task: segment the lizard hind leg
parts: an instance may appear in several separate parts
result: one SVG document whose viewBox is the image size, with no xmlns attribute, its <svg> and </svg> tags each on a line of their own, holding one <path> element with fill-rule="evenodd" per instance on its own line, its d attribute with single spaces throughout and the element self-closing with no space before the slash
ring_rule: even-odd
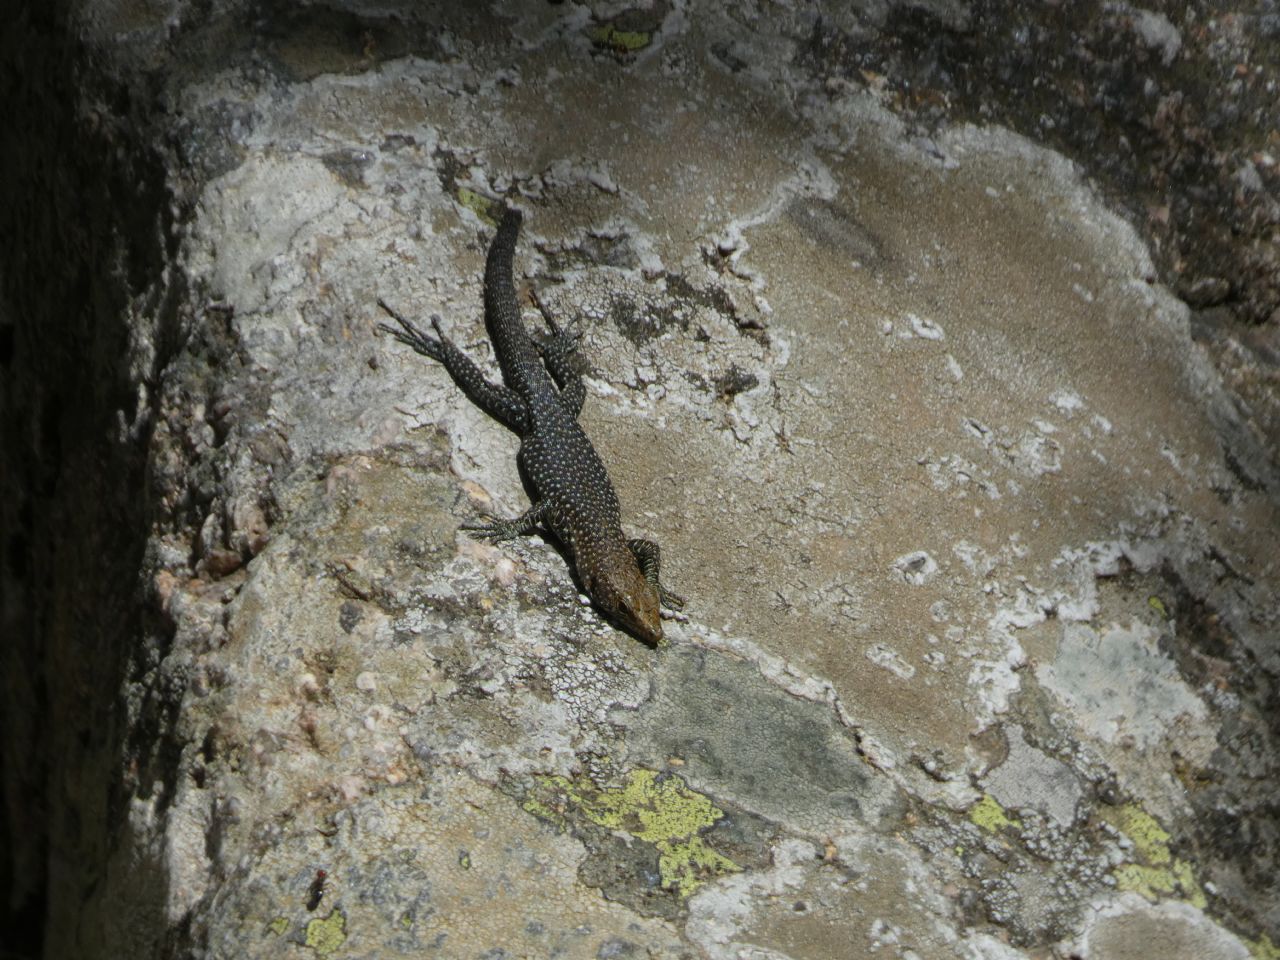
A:
<svg viewBox="0 0 1280 960">
<path fill-rule="evenodd" d="M 536 346 L 544 362 L 560 390 L 560 397 L 566 409 L 575 417 L 580 413 L 585 399 L 585 385 L 579 371 L 574 367 L 571 356 L 578 348 L 581 333 L 573 322 L 566 328 L 560 327 L 539 296 L 534 292 L 532 298 L 551 333 L 551 337 L 536 341 Z"/>
<path fill-rule="evenodd" d="M 528 428 L 528 412 L 526 403 L 521 396 L 507 386 L 488 381 L 479 369 L 442 331 L 440 316 L 432 315 L 431 320 L 436 336 L 431 337 L 393 309 L 384 300 L 378 299 L 379 306 L 398 322 L 399 329 L 388 324 L 379 324 L 379 328 L 421 354 L 441 363 L 459 388 L 485 411 L 514 432 L 523 435 Z"/>
<path fill-rule="evenodd" d="M 660 581 L 659 576 L 661 560 L 661 552 L 657 542 L 636 538 L 627 541 L 628 546 L 635 557 L 647 582 L 656 588 L 662 605 L 675 610 L 683 609 L 685 598 L 667 589 Z"/>
</svg>

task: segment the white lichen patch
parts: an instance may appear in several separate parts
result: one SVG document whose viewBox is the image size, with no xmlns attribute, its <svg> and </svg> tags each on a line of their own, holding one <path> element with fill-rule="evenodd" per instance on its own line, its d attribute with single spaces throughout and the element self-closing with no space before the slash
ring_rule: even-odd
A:
<svg viewBox="0 0 1280 960">
<path fill-rule="evenodd" d="M 357 217 L 357 209 L 346 198 L 346 191 L 318 159 L 299 158 L 285 160 L 256 157 L 209 185 L 202 200 L 201 233 L 236 236 L 237 243 L 195 247 L 202 255 L 193 258 L 192 270 L 206 275 L 213 296 L 234 305 L 237 316 L 251 314 L 306 282 L 305 257 L 315 252 L 320 235 L 327 229 L 340 232 L 344 221 Z M 262 321 L 279 339 L 269 344 L 280 348 L 284 339 L 301 332 L 298 318 L 286 315 Z M 245 324 L 245 337 L 248 344 L 266 346 L 265 333 L 255 334 L 255 324 Z"/>
<path fill-rule="evenodd" d="M 1163 960 L 1255 960 L 1267 956 L 1264 952 L 1252 953 L 1248 946 L 1201 910 L 1186 902 L 1169 900 L 1153 904 L 1133 892 L 1094 902 L 1087 911 L 1082 933 L 1068 948 L 1070 954 L 1088 960 L 1105 960 L 1112 957 L 1135 955 L 1139 944 L 1144 955 L 1158 956 Z"/>
<path fill-rule="evenodd" d="M 782 896 L 799 888 L 816 860 L 816 850 L 810 843 L 800 840 L 786 840 L 774 848 L 772 869 L 764 871 L 731 875 L 707 887 L 689 902 L 689 917 L 685 930 L 686 935 L 715 960 L 728 960 L 739 957 L 743 945 L 736 939 L 751 919 L 757 905 L 767 898 Z"/>
<path fill-rule="evenodd" d="M 918 853 L 903 839 L 865 834 L 843 834 L 826 840 L 825 850 L 795 839 L 774 846 L 770 869 L 730 876 L 706 887 L 690 900 L 685 934 L 709 960 L 789 960 L 801 957 L 844 957 L 953 958 L 1022 959 L 1022 954 L 989 953 L 984 950 L 988 939 L 954 928 L 948 918 L 948 901 L 935 874 L 918 860 Z"/>
<path fill-rule="evenodd" d="M 962 456 L 954 454 L 943 454 L 934 459 L 931 453 L 916 459 L 928 472 L 930 485 L 937 491 L 954 491 L 955 497 L 967 497 L 971 491 L 979 492 L 990 500 L 999 500 L 1002 495 L 1000 489 L 991 478 L 991 471 Z"/>
<path fill-rule="evenodd" d="M 1067 389 L 1054 392 L 1049 398 L 1050 403 L 1065 414 L 1070 415 L 1084 408 L 1084 400 L 1077 392 Z"/>
<path fill-rule="evenodd" d="M 1008 757 L 985 780 L 984 787 L 1004 808 L 1017 810 L 1027 808 L 1041 811 L 1060 827 L 1067 827 L 1075 820 L 1076 806 L 1083 795 L 1078 778 L 1069 766 L 1033 747 L 1026 741 L 1017 725 L 1008 728 Z"/>
<path fill-rule="evenodd" d="M 963 419 L 962 428 L 965 433 L 979 442 L 988 453 L 999 463 L 1026 477 L 1035 477 L 1062 472 L 1062 445 L 1051 435 L 1057 432 L 1054 426 L 1042 420 L 1033 420 L 1030 428 L 1015 432 L 1011 430 L 998 430 L 977 418 L 970 416 Z"/>
<path fill-rule="evenodd" d="M 1010 637 L 1005 640 L 1003 655 L 973 660 L 968 677 L 968 684 L 973 721 L 979 729 L 984 728 L 1000 715 L 1008 710 L 1010 697 L 1019 689 L 1020 683 L 1017 672 L 1026 662 L 1025 651 L 1017 641 Z"/>
<path fill-rule="evenodd" d="M 908 313 L 906 317 L 913 335 L 918 338 L 927 340 L 938 341 L 945 339 L 945 334 L 942 327 L 935 321 L 929 318 L 920 317 L 913 313 Z"/>
<path fill-rule="evenodd" d="M 1053 597 L 1058 617 L 1064 621 L 1090 621 L 1099 609 L 1097 578 L 1117 575 L 1122 561 L 1129 556 L 1128 544 L 1118 541 L 1098 541 L 1087 543 L 1082 547 L 1064 549 L 1052 563 L 1070 586 L 1056 590 Z"/>
<path fill-rule="evenodd" d="M 912 586 L 922 586 L 930 581 L 938 570 L 938 564 L 928 552 L 923 550 L 918 550 L 898 557 L 893 561 L 892 568 L 899 579 Z"/>
<path fill-rule="evenodd" d="M 909 663 L 896 651 L 884 644 L 877 643 L 867 648 L 864 654 L 869 661 L 903 680 L 909 680 L 916 674 L 916 668 Z"/>
<path fill-rule="evenodd" d="M 1181 678 L 1175 663 L 1159 650 L 1156 630 L 1136 620 L 1127 624 L 1111 623 L 1096 629 L 1084 623 L 1064 623 L 1057 658 L 1037 670 L 1039 681 L 1063 701 L 1084 733 L 1107 744 L 1127 742 L 1145 750 L 1184 725 L 1202 723 L 1208 718 L 1205 704 Z"/>
</svg>

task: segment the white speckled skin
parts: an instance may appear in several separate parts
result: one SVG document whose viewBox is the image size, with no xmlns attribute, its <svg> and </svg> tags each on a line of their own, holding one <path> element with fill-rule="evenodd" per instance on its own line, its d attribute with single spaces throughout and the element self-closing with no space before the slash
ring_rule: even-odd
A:
<svg viewBox="0 0 1280 960">
<path fill-rule="evenodd" d="M 477 367 L 440 332 L 439 319 L 433 317 L 437 338 L 426 335 L 382 303 L 401 328 L 382 327 L 415 350 L 444 364 L 455 381 L 477 404 L 521 436 L 520 466 L 538 496 L 534 506 L 520 518 L 469 528 L 496 540 L 524 534 L 541 525 L 551 530 L 571 553 L 583 589 L 610 619 L 645 642 L 655 644 L 662 640 L 660 600 L 676 607 L 681 601 L 658 583 L 659 554 L 655 543 L 627 540 L 622 532 L 618 499 L 602 462 L 575 417 L 582 395 L 580 379 L 561 361 L 552 366 L 562 384 L 556 385 L 523 324 L 513 281 L 514 250 L 522 218 L 517 210 L 506 211 L 487 255 L 484 289 L 486 325 L 502 371 L 505 387 L 487 382 Z"/>
</svg>

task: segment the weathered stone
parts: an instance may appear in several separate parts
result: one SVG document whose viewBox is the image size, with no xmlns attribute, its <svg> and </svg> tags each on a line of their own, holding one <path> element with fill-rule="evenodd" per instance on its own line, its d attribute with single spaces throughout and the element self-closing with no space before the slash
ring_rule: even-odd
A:
<svg viewBox="0 0 1280 960">
<path fill-rule="evenodd" d="M 4 591 L 3 864 L 7 951 L 56 957 L 391 956 L 1113 958 L 1142 955 L 1274 957 L 1280 937 L 1277 680 L 1280 676 L 1276 336 L 1275 286 L 1264 243 L 1278 191 L 1274 145 L 1227 95 L 1252 103 L 1274 60 L 1243 55 L 1221 91 L 1199 78 L 1229 50 L 1252 50 L 1230 25 L 1110 5 L 999 22 L 956 3 L 912 8 L 657 4 L 620 11 L 552 4 L 404 8 L 109 6 L 85 3 L 20 19 L 3 41 L 18 139 L 3 146 Z M 577 321 L 589 392 L 583 419 L 617 484 L 629 528 L 662 541 L 665 576 L 690 602 L 658 651 L 618 634 L 582 600 L 561 554 L 537 538 L 491 547 L 458 530 L 481 513 L 514 516 L 527 505 L 508 434 L 458 394 L 445 373 L 376 334 L 378 296 L 422 320 L 435 311 L 473 356 L 484 356 L 479 275 L 496 198 L 527 211 L 516 271 L 560 319 Z M 1079 111 L 1092 95 L 1049 58 L 1041 92 L 1023 52 L 999 49 L 982 75 L 972 54 L 1021 25 L 1033 49 L 1113 55 L 1100 96 L 1123 99 L 1114 129 Z M 1145 170 L 1143 157 L 1166 178 L 1134 222 L 1122 193 Z M 1197 230 L 1196 203 L 1233 202 Z"/>
</svg>

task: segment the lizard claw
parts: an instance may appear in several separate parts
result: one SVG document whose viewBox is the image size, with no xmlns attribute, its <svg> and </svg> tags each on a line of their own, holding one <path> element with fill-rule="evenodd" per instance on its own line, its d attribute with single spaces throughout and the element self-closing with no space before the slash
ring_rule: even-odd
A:
<svg viewBox="0 0 1280 960">
<path fill-rule="evenodd" d="M 399 324 L 399 328 L 383 323 L 378 323 L 378 329 L 388 333 L 417 352 L 438 361 L 443 360 L 446 339 L 440 328 L 440 319 L 438 315 L 433 315 L 431 321 L 439 339 L 431 337 L 394 309 L 380 297 L 376 303 Z"/>
<path fill-rule="evenodd" d="M 572 319 L 565 328 L 560 327 L 547 307 L 539 296 L 536 291 L 531 291 L 530 296 L 543 318 L 552 335 L 550 339 L 551 344 L 563 343 L 565 352 L 569 352 L 576 348 L 581 333 L 577 326 L 577 318 Z"/>
</svg>

